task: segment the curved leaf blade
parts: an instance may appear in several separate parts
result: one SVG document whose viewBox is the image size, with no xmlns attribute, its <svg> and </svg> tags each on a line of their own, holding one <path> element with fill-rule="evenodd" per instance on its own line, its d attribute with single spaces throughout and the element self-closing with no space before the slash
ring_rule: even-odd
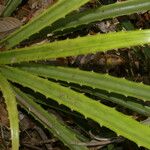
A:
<svg viewBox="0 0 150 150">
<path fill-rule="evenodd" d="M 148 0 L 127 0 L 129 1 L 120 2 L 116 2 L 116 3 L 103 6 L 100 7 L 95 9 L 89 10 L 73 15 L 66 16 L 66 18 L 62 19 L 59 20 L 52 25 L 52 27 L 49 27 L 49 33 L 50 31 L 52 32 L 61 31 L 70 28 L 74 28 L 78 26 L 88 24 L 92 22 L 99 21 L 100 21 L 104 19 L 114 18 L 120 16 L 127 15 L 144 11 L 148 11 L 150 8 L 150 1 Z"/>
<path fill-rule="evenodd" d="M 42 60 L 61 57 L 72 56 L 83 54 L 91 53 L 95 53 L 99 51 L 105 51 L 117 48 L 122 48 L 126 47 L 133 46 L 150 43 L 150 30 L 140 30 L 142 31 L 137 31 L 121 32 L 105 34 L 98 34 L 93 36 L 81 37 L 74 39 L 69 39 L 67 40 L 54 42 L 37 46 L 33 46 L 25 48 L 16 49 L 11 51 L 5 51 L 0 53 L 0 64 L 6 64 L 17 63 L 27 61 Z"/>
<path fill-rule="evenodd" d="M 73 86 L 71 86 L 71 88 L 84 93 L 89 93 L 87 94 L 93 95 L 99 98 L 100 99 L 107 100 L 124 107 L 127 108 L 144 116 L 148 116 L 149 118 L 150 114 L 150 107 L 146 105 L 140 103 L 136 101 L 137 100 L 130 97 L 124 97 L 123 95 L 119 95 L 115 93 L 107 93 L 101 90 L 91 89 L 82 88 L 81 86 L 81 88 Z"/>
<path fill-rule="evenodd" d="M 8 4 L 7 2 L 6 7 L 3 13 L 1 14 L 5 17 L 12 15 L 11 14 L 17 7 L 21 2 L 21 0 L 10 0 L 12 1 L 8 1 Z"/>
<path fill-rule="evenodd" d="M 20 68 L 33 73 L 34 74 L 41 76 L 52 78 L 69 82 L 78 83 L 76 84 L 85 85 L 94 88 L 106 90 L 106 91 L 111 92 L 122 94 L 122 95 L 135 97 L 140 99 L 150 101 L 150 95 L 149 90 L 150 92 L 150 86 L 142 83 L 139 83 L 127 80 L 124 78 L 113 77 L 113 76 L 107 74 L 103 74 L 76 69 L 64 67 L 58 67 L 48 66 L 38 65 L 34 64 L 36 65 L 30 65 L 27 67 L 20 67 Z"/>
<path fill-rule="evenodd" d="M 63 17 L 65 17 L 65 15 L 74 10 L 79 8 L 82 5 L 89 1 L 90 0 L 72 0 L 69 2 L 66 0 L 59 0 L 52 6 L 47 9 L 42 13 L 38 16 L 34 18 L 30 22 L 23 26 L 15 32 L 13 33 L 9 36 L 0 42 L 1 44 L 5 44 L 6 43 L 5 47 L 8 49 L 12 47 L 13 47 L 18 44 L 22 41 L 26 39 L 32 35 L 38 32 L 45 27 L 50 25 L 57 20 Z"/>
<path fill-rule="evenodd" d="M 6 102 L 8 113 L 8 115 L 10 122 L 11 137 L 12 143 L 12 150 L 19 150 L 19 125 L 18 116 L 17 105 L 16 101 L 15 96 L 12 89 L 11 88 L 8 82 L 5 78 L 1 73 L 0 71 L 0 88 L 2 92 L 5 99 L 5 104 Z"/>
<path fill-rule="evenodd" d="M 13 87 L 16 94 L 17 101 L 21 107 L 22 107 L 25 109 L 37 120 L 46 128 L 56 137 L 61 140 L 64 144 L 72 150 L 88 150 L 88 148 L 84 146 L 80 145 L 77 144 L 83 142 L 79 140 L 78 137 L 81 136 L 78 132 L 78 134 L 74 131 L 65 125 L 65 123 L 54 115 L 55 114 L 49 113 L 45 110 L 38 104 L 32 99 L 32 96 L 29 97 L 29 96 L 18 89 L 14 87 Z"/>
<path fill-rule="evenodd" d="M 145 147 L 150 148 L 150 128 L 147 126 L 143 125 L 127 116 L 126 116 L 110 107 L 104 105 L 85 96 L 84 95 L 71 90 L 69 88 L 63 87 L 46 79 L 41 78 L 21 70 L 15 68 L 7 67 L 3 68 L 1 68 L 2 73 L 10 80 L 14 82 L 16 82 L 32 89 L 36 91 L 41 93 L 47 97 L 55 100 L 60 104 L 62 104 L 82 114 L 87 118 L 87 117 L 92 119 L 100 124 L 105 126 L 116 132 L 116 133 L 125 137 L 135 142 L 140 146 L 144 146 Z"/>
</svg>

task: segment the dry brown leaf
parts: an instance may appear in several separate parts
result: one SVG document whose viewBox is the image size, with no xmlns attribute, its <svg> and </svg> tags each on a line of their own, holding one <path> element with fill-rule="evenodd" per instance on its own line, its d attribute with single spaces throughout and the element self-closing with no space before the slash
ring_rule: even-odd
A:
<svg viewBox="0 0 150 150">
<path fill-rule="evenodd" d="M 40 8 L 44 8 L 48 6 L 49 5 L 50 5 L 54 3 L 54 0 L 29 0 L 28 3 L 30 8 L 33 9 L 38 8 L 36 9 Z"/>
<path fill-rule="evenodd" d="M 0 21 L 0 32 L 6 32 L 17 28 L 21 26 L 22 25 L 21 21 L 15 18 L 11 17 L 4 17 L 6 18 L 1 18 Z"/>
<path fill-rule="evenodd" d="M 0 5 L 0 16 L 5 8 L 5 6 L 4 5 Z"/>
<path fill-rule="evenodd" d="M 22 25 L 22 22 L 19 20 L 15 18 L 11 17 L 7 17 L 3 18 L 0 18 L 0 39 L 4 38 L 6 36 Z"/>
<path fill-rule="evenodd" d="M 8 126 L 9 124 L 8 116 L 5 103 L 1 102 L 0 103 L 0 124 L 5 125 L 3 126 Z"/>
</svg>

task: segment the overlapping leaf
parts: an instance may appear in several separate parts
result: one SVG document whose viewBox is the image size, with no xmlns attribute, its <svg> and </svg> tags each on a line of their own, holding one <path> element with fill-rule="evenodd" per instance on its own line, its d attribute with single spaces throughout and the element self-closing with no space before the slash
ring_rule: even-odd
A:
<svg viewBox="0 0 150 150">
<path fill-rule="evenodd" d="M 101 6 L 98 8 L 89 10 L 79 13 L 70 15 L 65 18 L 60 20 L 55 23 L 54 24 L 53 26 L 48 29 L 49 32 L 60 31 L 70 28 L 74 28 L 81 25 L 88 24 L 92 22 L 99 21 L 106 19 L 113 18 L 120 16 L 127 15 L 144 11 L 148 11 L 150 8 L 150 2 L 149 0 L 145 0 L 139 1 L 141 0 L 129 0 L 127 1 L 121 2 L 117 2 L 112 4 Z"/>
<path fill-rule="evenodd" d="M 8 43 L 4 46 L 9 49 L 10 48 L 18 44 L 22 41 L 26 39 L 32 35 L 38 32 L 45 27 L 50 25 L 57 20 L 63 17 L 65 17 L 65 15 L 74 10 L 79 8 L 82 5 L 89 1 L 90 0 L 73 0 L 68 3 L 68 1 L 64 0 L 59 0 L 52 6 L 47 9 L 42 13 L 36 17 L 28 23 L 18 30 L 12 34 L 2 41 L 0 42 L 3 44 Z"/>
<path fill-rule="evenodd" d="M 127 96 L 131 96 L 145 100 L 150 100 L 150 96 L 149 92 L 150 90 L 150 86 L 139 83 L 134 82 L 121 78 L 114 77 L 107 74 L 103 74 L 86 71 L 82 71 L 82 70 L 64 67 L 56 67 L 45 65 L 32 64 L 28 65 L 19 67 L 24 70 L 28 71 L 39 76 L 43 76 L 47 78 L 53 78 L 57 80 L 60 80 L 79 84 L 80 85 L 85 85 L 94 88 L 106 90 L 110 92 L 120 93 L 121 94 Z M 86 89 L 85 88 L 84 92 L 91 93 L 96 96 L 104 98 L 121 105 L 131 109 L 145 115 L 150 116 L 150 107 L 145 107 L 137 103 L 135 103 L 131 101 L 124 100 L 120 98 L 115 97 L 101 93 L 97 92 L 96 90 L 92 92 Z M 142 95 L 142 91 L 144 92 Z"/>
<path fill-rule="evenodd" d="M 18 89 L 16 88 L 12 88 L 15 90 L 17 101 L 21 106 L 22 107 L 28 111 L 28 112 L 46 128 L 56 137 L 62 141 L 66 146 L 73 150 L 89 150 L 84 146 L 78 144 L 82 142 L 83 141 L 79 140 L 80 134 L 78 134 L 74 131 L 65 125 L 65 123 L 61 120 L 57 118 L 54 114 L 50 113 L 49 113 L 41 107 L 41 106 L 34 102 L 31 95 L 29 98 L 29 96 Z"/>
<path fill-rule="evenodd" d="M 138 145 L 150 148 L 150 138 L 149 140 L 150 132 L 150 128 L 147 126 L 141 124 L 134 120 L 111 108 L 89 98 L 83 95 L 69 89 L 70 88 L 63 87 L 46 79 L 41 78 L 21 70 L 9 67 L 5 67 L 1 68 L 1 70 L 4 76 L 5 75 L 10 81 L 16 82 L 32 89 L 37 92 L 39 92 L 49 98 L 51 98 L 58 102 L 59 104 L 63 104 L 71 109 L 81 113 L 82 114 L 86 117 L 90 118 L 102 125 L 106 126 L 114 131 L 118 134 L 123 136 L 137 143 Z"/>
<path fill-rule="evenodd" d="M 7 107 L 9 120 L 10 122 L 11 137 L 12 141 L 12 150 L 19 150 L 19 125 L 18 116 L 17 105 L 15 95 L 13 92 L 13 91 L 10 85 L 6 79 L 1 73 L 0 71 L 0 90 L 2 91 L 3 95 L 4 99 L 5 97 L 5 102 Z"/>
</svg>

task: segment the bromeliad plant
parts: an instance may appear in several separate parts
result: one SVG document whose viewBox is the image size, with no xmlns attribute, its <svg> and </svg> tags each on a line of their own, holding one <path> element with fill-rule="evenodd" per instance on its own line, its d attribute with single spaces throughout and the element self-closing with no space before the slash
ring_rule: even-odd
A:
<svg viewBox="0 0 150 150">
<path fill-rule="evenodd" d="M 37 104 L 34 97 L 23 92 L 10 83 L 14 82 L 31 89 L 44 95 L 48 98 L 52 99 L 61 104 L 66 106 L 72 110 L 76 111 L 100 124 L 101 126 L 105 126 L 120 135 L 135 142 L 139 146 L 150 148 L 150 127 L 141 123 L 126 115 L 116 110 L 86 96 L 82 93 L 85 92 L 113 102 L 123 106 L 146 116 L 150 117 L 150 109 L 148 106 L 144 106 L 136 101 L 132 101 L 128 96 L 146 101 L 150 101 L 150 86 L 139 83 L 129 81 L 123 78 L 114 77 L 107 74 L 103 74 L 80 70 L 73 68 L 48 66 L 42 63 L 41 64 L 33 63 L 39 61 L 62 57 L 91 53 L 95 53 L 99 51 L 104 52 L 108 50 L 134 46 L 142 46 L 150 43 L 150 30 L 144 30 L 125 32 L 120 32 L 104 34 L 100 34 L 52 42 L 47 44 L 37 45 L 21 48 L 15 48 L 18 44 L 32 35 L 37 33 L 46 27 L 46 32 L 55 34 L 56 32 L 58 34 L 65 31 L 70 32 L 81 25 L 84 25 L 101 20 L 148 10 L 150 9 L 150 0 L 129 0 L 124 2 L 116 3 L 74 14 L 66 15 L 69 13 L 80 8 L 84 4 L 90 0 L 73 0 L 69 1 L 65 0 L 58 0 L 55 4 L 45 10 L 45 11 L 25 25 L 1 41 L 0 42 L 1 46 L 5 47 L 5 51 L 0 52 L 0 87 L 7 106 L 10 123 L 12 142 L 12 149 L 17 150 L 19 147 L 19 131 L 18 118 L 17 103 L 26 110 L 37 120 L 47 128 L 52 134 L 63 142 L 67 146 L 71 149 L 79 150 L 80 149 L 88 149 L 85 145 L 77 144 L 85 140 L 80 134 L 67 127 L 64 123 L 55 116 L 49 113 L 40 106 L 39 101 Z M 75 91 L 56 82 L 48 80 L 47 78 L 55 79 L 78 84 L 88 86 L 94 89 L 99 89 L 108 91 L 108 94 L 96 90 L 80 89 Z M 14 3 L 10 4 L 7 6 L 4 14 L 6 16 L 12 12 L 11 7 L 16 2 L 18 5 L 18 0 L 14 0 Z M 117 93 L 125 96 L 127 98 L 117 97 L 112 93 Z"/>
</svg>

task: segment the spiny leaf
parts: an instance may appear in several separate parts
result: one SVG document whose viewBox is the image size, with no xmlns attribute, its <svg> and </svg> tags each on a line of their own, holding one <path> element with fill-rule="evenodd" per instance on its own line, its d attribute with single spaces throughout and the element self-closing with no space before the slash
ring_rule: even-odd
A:
<svg viewBox="0 0 150 150">
<path fill-rule="evenodd" d="M 51 113 L 49 113 L 45 110 L 38 104 L 33 101 L 32 96 L 30 96 L 30 97 L 18 89 L 14 87 L 14 88 L 16 95 L 17 101 L 21 107 L 22 107 L 27 110 L 30 114 L 52 133 L 53 133 L 53 135 L 59 139 L 68 147 L 72 150 L 87 150 L 89 149 L 84 146 L 79 145 L 77 144 L 83 142 L 79 140 L 78 137 L 82 136 L 78 133 L 78 134 L 74 131 L 65 125 L 63 121 L 57 118 L 56 116 Z"/>
<path fill-rule="evenodd" d="M 97 97 L 100 99 L 100 98 L 103 99 L 107 100 L 122 106 L 129 109 L 134 111 L 135 112 L 136 112 L 145 116 L 150 116 L 150 107 L 148 106 L 143 105 L 138 102 L 135 99 L 131 98 L 122 96 L 124 95 L 120 95 L 113 93 L 107 93 L 101 90 L 91 89 L 89 89 L 81 87 L 79 87 L 81 88 L 77 87 L 71 85 L 71 88 L 81 92 L 84 93 L 88 93 Z"/>
<path fill-rule="evenodd" d="M 65 17 L 65 15 L 74 10 L 79 8 L 82 5 L 89 1 L 90 0 L 72 0 L 69 2 L 66 0 L 59 0 L 52 6 L 47 9 L 42 13 L 38 16 L 34 18 L 28 23 L 22 27 L 2 41 L 1 40 L 1 44 L 5 44 L 6 42 L 6 48 L 8 49 L 12 47 L 13 47 L 29 37 L 33 34 L 34 34 L 38 32 L 45 27 L 50 25 L 57 20 L 63 17 Z"/>
<path fill-rule="evenodd" d="M 49 33 L 52 32 L 57 31 L 61 31 L 65 29 L 74 27 L 74 28 L 80 25 L 87 24 L 92 23 L 90 22 L 100 21 L 104 19 L 113 18 L 124 15 L 128 15 L 134 13 L 145 11 L 149 10 L 150 8 L 150 1 L 148 0 L 127 0 L 129 1 L 121 2 L 116 2 L 116 3 L 104 6 L 100 6 L 99 8 L 89 10 L 73 15 L 66 16 L 66 18 L 58 20 L 53 26 L 48 29 Z"/>
<path fill-rule="evenodd" d="M 25 61 L 42 60 L 53 58 L 63 57 L 77 55 L 81 54 L 94 53 L 100 51 L 105 51 L 116 48 L 120 48 L 139 45 L 144 44 L 150 43 L 150 30 L 140 30 L 142 31 L 137 31 L 121 32 L 105 34 L 98 34 L 93 36 L 81 37 L 74 39 L 70 39 L 62 41 L 52 42 L 54 43 L 45 44 L 37 46 L 33 46 L 25 48 L 16 49 L 11 51 L 5 51 L 0 53 L 0 64 L 7 64 L 23 62 Z"/>
<path fill-rule="evenodd" d="M 119 78 L 111 76 L 107 74 L 102 74 L 93 72 L 85 71 L 77 69 L 64 67 L 56 67 L 45 65 L 33 64 L 28 65 L 20 66 L 20 68 L 26 71 L 28 71 L 39 76 L 42 76 L 59 80 L 76 83 L 82 85 L 91 86 L 89 87 L 106 90 L 110 92 L 113 92 L 121 94 L 127 96 L 131 96 L 145 100 L 150 100 L 150 96 L 149 92 L 150 90 L 150 86 L 130 81 L 123 78 Z M 129 101 L 123 101 L 122 99 L 116 98 L 110 95 L 110 96 L 94 91 L 94 92 L 88 90 L 87 94 L 88 92 L 92 93 L 96 96 L 108 99 L 109 100 L 119 104 L 128 108 L 133 109 L 142 113 L 142 115 L 146 113 L 149 117 L 150 113 L 150 109 L 144 107 L 139 104 L 133 103 Z"/>
<path fill-rule="evenodd" d="M 107 74 L 103 74 L 87 71 L 80 70 L 78 69 L 63 67 L 55 67 L 46 65 L 30 64 L 31 65 L 24 66 L 20 66 L 21 69 L 31 72 L 34 74 L 41 76 L 52 78 L 69 82 L 78 83 L 76 84 L 85 85 L 94 88 L 106 90 L 110 92 L 113 92 L 121 94 L 126 96 L 130 96 L 145 100 L 150 101 L 150 95 L 149 90 L 150 92 L 150 86 L 140 83 L 133 82 L 125 79 L 123 78 L 119 78 L 111 76 Z"/>
<path fill-rule="evenodd" d="M 0 89 L 2 92 L 5 99 L 5 102 L 7 106 L 9 120 L 10 122 L 11 137 L 12 143 L 12 150 L 19 150 L 19 125 L 18 116 L 17 105 L 16 101 L 15 96 L 12 89 L 11 88 L 8 82 L 5 78 L 1 73 L 0 71 Z"/>
<path fill-rule="evenodd" d="M 68 110 L 61 108 L 61 105 L 59 108 L 58 105 L 54 105 L 50 103 L 47 103 L 49 102 L 42 100 L 44 99 L 39 99 L 32 96 L 32 99 L 37 103 L 43 106 L 50 107 L 48 108 L 53 109 L 57 111 L 58 113 L 58 111 L 61 112 L 66 113 L 64 114 L 69 114 L 70 116 L 74 116 L 78 118 L 84 119 L 84 117 L 78 114 Z M 31 95 L 27 94 L 25 94 L 29 97 L 31 97 Z"/>
<path fill-rule="evenodd" d="M 71 90 L 69 88 L 63 87 L 57 84 L 47 80 L 18 69 L 9 67 L 5 67 L 1 68 L 2 73 L 10 80 L 14 82 L 16 82 L 32 89 L 35 91 L 39 92 L 46 96 L 46 97 L 51 98 L 58 102 L 60 104 L 62 104 L 82 114 L 87 118 L 87 117 L 92 119 L 100 124 L 105 126 L 111 129 L 116 132 L 116 133 L 125 137 L 135 142 L 140 146 L 144 146 L 145 147 L 150 148 L 150 128 L 147 126 L 143 125 L 127 116 L 123 115 L 122 113 L 118 112 L 112 108 L 111 108 L 89 98 L 84 95 Z"/>
</svg>

